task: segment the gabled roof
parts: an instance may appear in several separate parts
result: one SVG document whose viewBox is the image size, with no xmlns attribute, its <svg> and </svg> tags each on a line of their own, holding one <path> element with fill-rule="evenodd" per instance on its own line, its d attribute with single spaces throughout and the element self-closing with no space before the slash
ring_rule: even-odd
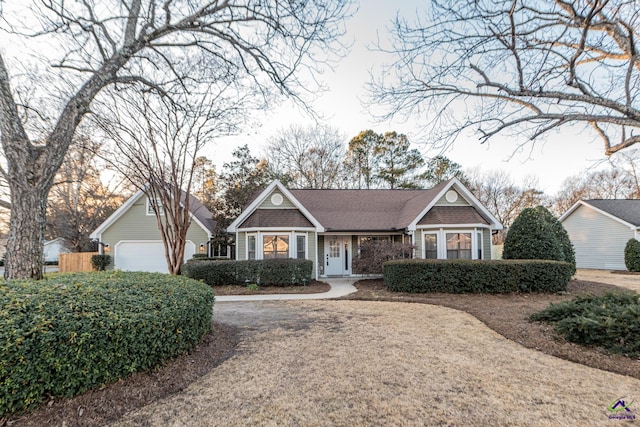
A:
<svg viewBox="0 0 640 427">
<path fill-rule="evenodd" d="M 495 229 L 503 228 L 499 222 L 466 188 L 458 179 L 454 178 L 430 189 L 420 190 L 381 189 L 377 190 L 302 189 L 287 190 L 281 183 L 275 181 L 257 197 L 230 226 L 228 231 L 234 232 L 241 226 L 246 229 L 245 222 L 277 186 L 305 216 L 313 225 L 321 225 L 319 231 L 381 231 L 415 229 L 417 223 L 452 186 L 475 208 L 476 215 L 463 215 L 459 219 L 473 219 L 473 224 L 490 225 Z"/>
<path fill-rule="evenodd" d="M 214 231 L 216 223 L 211 213 L 197 198 L 190 194 L 189 203 L 189 208 L 192 219 L 205 231 L 210 235 L 212 235 Z M 114 223 L 135 204 L 135 202 L 146 194 L 141 190 L 139 190 L 131 197 L 89 235 L 92 238 L 97 238 L 109 227 Z M 181 198 L 181 202 L 184 202 L 186 194 L 183 190 Z"/>
<path fill-rule="evenodd" d="M 586 205 L 631 227 L 640 227 L 640 200 L 634 199 L 592 199 L 590 200 L 581 200 L 577 202 L 566 212 L 560 218 L 560 222 L 565 219 L 580 206 Z"/>
</svg>

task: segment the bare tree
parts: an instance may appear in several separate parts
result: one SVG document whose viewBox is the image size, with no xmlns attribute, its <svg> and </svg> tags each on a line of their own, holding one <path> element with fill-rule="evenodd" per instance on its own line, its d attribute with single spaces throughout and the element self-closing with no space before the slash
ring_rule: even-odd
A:
<svg viewBox="0 0 640 427">
<path fill-rule="evenodd" d="M 514 182 L 507 172 L 502 170 L 484 171 L 476 169 L 467 172 L 467 177 L 470 188 L 474 194 L 496 217 L 506 227 L 494 237 L 494 243 L 502 243 L 511 224 L 520 213 L 526 208 L 539 206 L 545 203 L 545 196 L 543 192 L 537 189 L 537 179 L 533 177 L 528 177 L 519 185 Z"/>
<path fill-rule="evenodd" d="M 501 133 L 535 140 L 555 130 L 578 126 L 591 127 L 594 137 L 603 140 L 605 154 L 610 155 L 640 142 L 640 108 L 638 96 L 640 85 L 640 31 L 638 2 L 629 0 L 525 1 L 460 0 L 456 2 L 432 0 L 425 17 L 412 22 L 399 18 L 395 20 L 393 46 L 388 50 L 397 56 L 395 63 L 383 70 L 381 79 L 372 83 L 372 104 L 390 106 L 390 116 L 400 113 L 431 116 L 424 124 L 436 143 L 449 144 L 465 129 L 478 131 L 482 143 Z"/>
<path fill-rule="evenodd" d="M 57 174 L 52 188 L 49 195 L 46 234 L 48 238 L 63 238 L 67 248 L 73 252 L 91 251 L 96 249 L 96 244 L 90 241 L 90 233 L 98 227 L 123 201 L 122 177 L 116 176 L 107 186 L 102 183 L 101 172 L 105 164 L 98 162 L 97 154 L 101 148 L 100 144 L 85 135 L 78 135 L 67 153 L 66 157 Z"/>
<path fill-rule="evenodd" d="M 265 149 L 265 154 L 271 173 L 275 176 L 282 176 L 287 183 L 295 188 L 317 189 L 336 188 L 339 184 L 342 161 L 345 155 L 345 138 L 339 130 L 326 125 L 303 127 L 292 124 L 289 128 L 281 130 L 278 135 L 270 138 Z"/>
<path fill-rule="evenodd" d="M 218 82 L 223 77 L 241 87 L 257 88 L 264 99 L 274 91 L 301 100 L 316 89 L 313 78 L 306 78 L 321 65 L 343 49 L 334 43 L 344 31 L 342 24 L 350 6 L 350 1 L 318 0 L 313 2 L 248 0 L 222 1 L 106 0 L 97 5 L 93 2 L 69 2 L 61 0 L 33 0 L 27 4 L 4 5 L 0 29 L 6 39 L 27 45 L 31 42 L 40 49 L 41 55 L 28 60 L 0 56 L 0 139 L 7 164 L 2 169 L 11 191 L 11 214 L 5 278 L 42 277 L 42 247 L 47 196 L 77 127 L 107 86 L 118 90 L 133 84 L 166 96 L 187 90 L 197 78 Z M 35 108 L 45 102 L 19 102 L 27 96 L 20 89 L 37 87 L 42 100 L 59 100 L 47 114 Z M 32 64 L 31 71 L 15 75 L 10 86 L 9 67 L 26 67 Z M 33 74 L 40 71 L 47 74 L 40 80 L 33 80 Z"/>
<path fill-rule="evenodd" d="M 153 210 L 164 247 L 169 274 L 179 274 L 183 262 L 188 230 L 191 224 L 191 211 L 194 201 L 191 196 L 194 178 L 200 167 L 198 155 L 205 144 L 221 133 L 225 134 L 229 123 L 235 123 L 235 114 L 233 109 L 219 99 L 214 89 L 208 89 L 197 103 L 186 104 L 173 102 L 149 92 L 133 92 L 119 98 L 113 105 L 112 112 L 100 117 L 98 122 L 108 137 L 115 142 L 112 164 L 136 187 L 145 193 Z"/>
</svg>

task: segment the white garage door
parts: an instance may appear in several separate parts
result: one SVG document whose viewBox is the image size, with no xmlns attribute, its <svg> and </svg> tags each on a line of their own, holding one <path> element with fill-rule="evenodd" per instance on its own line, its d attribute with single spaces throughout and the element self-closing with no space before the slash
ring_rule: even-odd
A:
<svg viewBox="0 0 640 427">
<path fill-rule="evenodd" d="M 126 271 L 135 271 L 158 272 L 166 273 L 168 272 L 163 243 L 160 241 L 124 241 L 117 244 L 114 255 L 114 268 Z M 184 259 L 190 259 L 195 252 L 195 244 L 188 240 L 185 247 Z"/>
</svg>

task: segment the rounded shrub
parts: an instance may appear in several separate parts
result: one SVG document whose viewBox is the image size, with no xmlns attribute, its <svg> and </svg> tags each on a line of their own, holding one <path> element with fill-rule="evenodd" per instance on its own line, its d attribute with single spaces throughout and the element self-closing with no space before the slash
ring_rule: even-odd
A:
<svg viewBox="0 0 640 427">
<path fill-rule="evenodd" d="M 628 271 L 633 272 L 640 272 L 640 241 L 633 238 L 626 243 L 624 254 L 625 264 Z"/>
<path fill-rule="evenodd" d="M 210 330 L 214 298 L 213 291 L 206 285 L 191 279 L 154 273 L 112 272 L 59 274 L 37 282 L 27 280 L 0 282 L 0 417 L 37 405 L 47 396 L 70 397 L 88 390 L 117 380 L 133 372 L 148 369 L 193 347 Z"/>
<path fill-rule="evenodd" d="M 534 259 L 563 261 L 571 264 L 575 274 L 575 253 L 567 232 L 559 221 L 545 208 L 541 206 L 534 208 L 527 208 L 523 210 L 510 227 L 504 242 L 503 259 Z"/>
</svg>

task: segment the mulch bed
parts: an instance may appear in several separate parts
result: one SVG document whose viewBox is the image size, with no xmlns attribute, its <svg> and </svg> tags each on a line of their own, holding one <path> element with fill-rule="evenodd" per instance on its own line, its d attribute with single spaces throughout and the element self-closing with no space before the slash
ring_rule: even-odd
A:
<svg viewBox="0 0 640 427">
<path fill-rule="evenodd" d="M 568 300 L 579 294 L 589 293 L 598 294 L 613 290 L 622 290 L 616 286 L 584 281 L 571 281 L 567 295 L 531 294 L 482 295 L 472 294 L 426 294 L 392 293 L 385 289 L 382 279 L 357 281 L 358 292 L 341 299 L 390 301 L 441 305 L 470 313 L 491 328 L 505 337 L 530 348 L 574 362 L 640 379 L 640 361 L 569 343 L 557 336 L 549 325 L 529 321 L 528 316 L 552 303 Z M 103 425 L 116 420 L 126 413 L 169 395 L 179 392 L 233 355 L 239 336 L 237 328 L 224 324 L 214 323 L 214 330 L 192 351 L 146 373 L 137 373 L 115 383 L 70 399 L 48 402 L 40 408 L 22 416 L 0 421 L 0 425 L 20 426 L 63 425 L 67 427 Z M 320 283 L 313 283 L 305 288 L 311 293 L 327 291 L 328 285 L 322 288 Z M 288 288 L 262 289 L 262 293 L 280 293 Z M 218 288 L 215 295 L 224 295 Z"/>
<path fill-rule="evenodd" d="M 324 282 L 313 280 L 306 286 L 260 286 L 258 290 L 252 290 L 245 286 L 235 285 L 237 286 L 216 286 L 212 287 L 216 296 L 229 295 L 250 295 L 273 294 L 302 294 L 323 293 L 330 290 L 330 285 Z"/>
</svg>

